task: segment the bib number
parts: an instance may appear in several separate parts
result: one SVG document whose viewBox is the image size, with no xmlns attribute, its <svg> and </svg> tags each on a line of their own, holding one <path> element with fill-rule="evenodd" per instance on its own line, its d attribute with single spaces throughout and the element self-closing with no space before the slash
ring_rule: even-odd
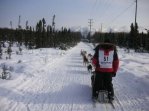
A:
<svg viewBox="0 0 149 111">
<path fill-rule="evenodd" d="M 113 50 L 111 51 L 106 52 L 103 50 L 99 50 L 99 64 L 101 68 L 112 68 L 113 58 L 114 51 Z"/>
<path fill-rule="evenodd" d="M 108 57 L 106 56 L 104 56 L 104 61 L 108 61 Z"/>
</svg>

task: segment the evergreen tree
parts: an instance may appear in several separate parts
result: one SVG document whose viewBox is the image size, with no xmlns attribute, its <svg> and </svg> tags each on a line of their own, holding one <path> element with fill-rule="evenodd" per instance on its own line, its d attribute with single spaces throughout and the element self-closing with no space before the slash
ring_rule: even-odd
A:
<svg viewBox="0 0 149 111">
<path fill-rule="evenodd" d="M 135 37 L 134 33 L 135 31 L 133 23 L 132 23 L 130 27 L 131 28 L 130 32 L 130 36 L 128 40 L 128 44 L 130 48 L 134 48 L 134 43 L 135 45 L 134 41 L 135 43 Z"/>
<path fill-rule="evenodd" d="M 137 50 L 140 46 L 140 41 L 139 43 L 140 40 L 138 34 L 139 36 L 138 25 L 136 22 L 134 29 L 134 48 L 136 52 Z"/>
<path fill-rule="evenodd" d="M 42 47 L 46 47 L 46 43 L 47 41 L 45 35 L 45 30 L 46 22 L 44 18 L 42 20 L 42 40 L 41 38 L 42 42 Z"/>
<path fill-rule="evenodd" d="M 37 23 L 36 28 L 36 48 L 38 48 L 42 47 L 42 21 L 41 20 Z"/>
</svg>

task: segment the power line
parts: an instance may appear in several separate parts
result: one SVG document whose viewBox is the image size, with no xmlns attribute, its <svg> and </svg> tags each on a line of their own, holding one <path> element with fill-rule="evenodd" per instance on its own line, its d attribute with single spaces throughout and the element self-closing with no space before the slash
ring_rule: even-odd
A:
<svg viewBox="0 0 149 111">
<path fill-rule="evenodd" d="M 104 8 L 102 14 L 103 12 L 102 18 L 103 18 L 107 11 L 110 9 L 112 1 L 108 2 L 107 1 L 103 4 L 105 4 Z"/>
<path fill-rule="evenodd" d="M 94 9 L 97 3 L 97 0 L 96 0 L 93 5 L 91 10 L 90 15 L 90 17 L 92 13 L 93 14 Z"/>
<path fill-rule="evenodd" d="M 93 4 L 92 10 L 90 15 L 91 16 L 91 14 L 93 14 L 93 11 L 95 11 L 97 15 L 97 10 L 96 10 L 97 7 L 100 7 L 103 11 L 102 11 L 103 14 L 105 14 L 105 12 L 107 12 L 107 9 L 109 9 L 109 7 L 111 7 L 112 0 L 109 1 L 109 0 L 104 0 L 104 1 L 102 1 L 100 0 L 100 2 L 97 2 L 97 0 L 95 1 L 94 5 Z M 100 5 L 102 4 L 102 6 L 98 6 L 99 4 L 100 3 Z M 103 15 L 101 16 L 103 18 Z M 103 7 L 103 6 L 105 6 Z M 96 6 L 96 7 L 95 7 Z"/>
<path fill-rule="evenodd" d="M 105 4 L 104 9 L 105 9 L 106 5 L 108 8 L 108 6 L 111 2 L 108 3 L 109 0 L 103 0 L 105 1 L 97 0 L 95 0 L 95 1 L 92 7 L 91 14 L 89 15 L 93 14 L 94 9 L 96 8 L 99 3 L 101 4 L 102 3 L 104 6 Z M 99 2 L 97 1 L 101 1 Z M 104 10 L 104 11 L 105 11 L 106 10 Z"/>
<path fill-rule="evenodd" d="M 130 8 L 134 5 L 134 1 L 133 3 L 131 3 L 128 7 L 115 17 L 112 19 L 110 23 L 107 24 L 111 24 L 110 25 L 122 15 Z"/>
<path fill-rule="evenodd" d="M 97 15 L 97 12 L 99 15 L 99 11 L 98 13 L 96 8 L 98 7 L 102 9 L 103 9 L 102 13 L 105 13 L 109 7 L 111 7 L 112 0 L 108 1 L 110 0 L 95 0 L 94 5 L 93 3 L 91 14 L 90 12 L 90 17 L 93 17 L 94 11 Z M 104 17 L 102 16 L 100 16 L 100 19 Z M 99 5 L 100 5 L 100 6 L 99 7 Z"/>
<path fill-rule="evenodd" d="M 96 0 L 93 6 L 93 8 L 96 6 L 97 2 L 97 0 Z"/>
</svg>

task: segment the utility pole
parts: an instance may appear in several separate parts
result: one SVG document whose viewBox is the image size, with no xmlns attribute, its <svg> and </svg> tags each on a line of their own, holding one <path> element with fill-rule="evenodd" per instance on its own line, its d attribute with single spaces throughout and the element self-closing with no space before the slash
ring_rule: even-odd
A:
<svg viewBox="0 0 149 111">
<path fill-rule="evenodd" d="M 101 41 L 104 41 L 104 39 L 102 31 L 103 24 L 101 23 L 100 35 Z"/>
<path fill-rule="evenodd" d="M 19 15 L 18 27 L 18 29 L 21 29 L 21 24 L 20 26 L 21 20 L 21 16 Z"/>
<path fill-rule="evenodd" d="M 101 24 L 101 34 L 102 32 L 102 22 Z"/>
<path fill-rule="evenodd" d="M 137 17 L 137 0 L 136 0 L 136 4 L 135 15 L 135 26 L 137 22 L 136 23 Z"/>
<path fill-rule="evenodd" d="M 134 34 L 135 32 L 134 43 L 133 43 L 134 45 L 135 53 L 137 48 L 138 42 L 137 37 L 138 39 L 137 35 L 138 37 L 137 32 L 137 0 L 135 0 L 136 4 L 135 15 L 135 26 L 134 24 L 135 28 L 135 30 Z"/>
<path fill-rule="evenodd" d="M 26 21 L 26 30 L 29 30 L 28 21 Z"/>
<path fill-rule="evenodd" d="M 89 19 L 89 23 L 88 21 L 90 30 L 89 35 L 89 39 L 88 37 L 89 41 L 90 42 L 91 37 L 90 39 L 91 35 L 91 31 L 92 27 L 93 19 Z"/>
<path fill-rule="evenodd" d="M 12 21 L 10 21 L 10 27 L 12 30 Z"/>
<path fill-rule="evenodd" d="M 55 31 L 55 15 L 54 15 L 52 20 L 52 24 L 53 32 Z"/>
</svg>

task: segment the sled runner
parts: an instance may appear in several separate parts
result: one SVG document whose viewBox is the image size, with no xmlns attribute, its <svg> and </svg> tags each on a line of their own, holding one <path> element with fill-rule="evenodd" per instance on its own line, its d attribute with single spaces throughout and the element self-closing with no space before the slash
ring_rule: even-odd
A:
<svg viewBox="0 0 149 111">
<path fill-rule="evenodd" d="M 110 104 L 114 110 L 115 108 L 113 101 L 114 100 L 109 99 L 108 96 L 108 92 L 105 90 L 100 90 L 98 96 L 99 97 L 95 100 L 93 100 L 93 106 L 96 107 L 96 103 L 106 104 Z"/>
<path fill-rule="evenodd" d="M 98 98 L 94 99 L 96 98 L 92 98 L 94 103 L 99 102 L 97 103 L 106 104 L 108 103 L 112 105 L 110 106 L 114 107 L 112 108 L 115 109 L 115 107 L 113 103 L 113 99 L 110 97 L 109 97 L 107 89 L 106 89 L 103 81 L 102 80 L 102 85 L 100 86 L 103 86 L 99 89 L 98 94 Z M 92 94 L 93 92 L 93 84 L 95 75 L 92 75 L 91 78 L 92 84 L 91 82 L 92 88 Z M 94 74 L 95 74 L 95 73 L 94 72 Z"/>
</svg>

